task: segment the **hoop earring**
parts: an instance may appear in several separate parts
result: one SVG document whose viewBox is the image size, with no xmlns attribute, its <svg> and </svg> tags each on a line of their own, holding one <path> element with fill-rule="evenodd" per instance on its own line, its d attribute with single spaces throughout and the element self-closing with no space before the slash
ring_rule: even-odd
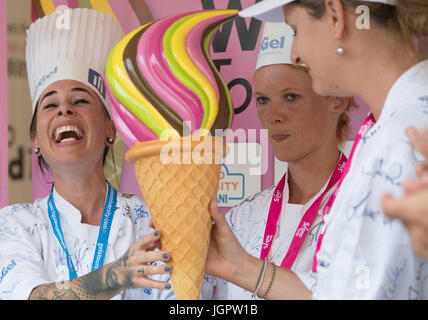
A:
<svg viewBox="0 0 428 320">
<path fill-rule="evenodd" d="M 35 155 L 39 155 L 41 150 L 40 149 L 39 147 L 35 147 L 34 152 Z"/>
</svg>

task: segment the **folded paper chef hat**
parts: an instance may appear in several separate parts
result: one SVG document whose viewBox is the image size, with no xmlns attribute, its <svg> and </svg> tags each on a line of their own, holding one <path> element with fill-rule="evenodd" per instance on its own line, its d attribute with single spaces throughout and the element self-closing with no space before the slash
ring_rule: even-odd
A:
<svg viewBox="0 0 428 320">
<path fill-rule="evenodd" d="M 284 23 L 273 23 L 265 22 L 264 26 L 262 38 L 260 46 L 258 58 L 256 66 L 256 70 L 264 66 L 276 64 L 292 64 L 291 57 L 291 50 L 293 41 L 294 33 L 290 26 Z"/>
<path fill-rule="evenodd" d="M 26 52 L 26 59 L 33 114 L 38 100 L 45 89 L 54 82 L 62 80 L 76 80 L 90 87 L 101 99 L 109 113 L 111 104 L 105 87 L 104 74 L 106 62 L 109 54 L 112 49 L 120 40 L 122 36 L 122 30 L 118 22 L 110 15 L 93 9 L 79 8 L 58 11 L 35 21 L 27 31 Z"/>
<path fill-rule="evenodd" d="M 297 0 L 264 0 L 253 5 L 239 12 L 239 15 L 244 18 L 253 17 L 260 20 L 268 22 L 284 22 L 285 20 L 282 7 Z M 396 0 L 359 0 L 363 2 L 368 2 L 381 3 L 391 5 L 396 5 Z"/>
</svg>

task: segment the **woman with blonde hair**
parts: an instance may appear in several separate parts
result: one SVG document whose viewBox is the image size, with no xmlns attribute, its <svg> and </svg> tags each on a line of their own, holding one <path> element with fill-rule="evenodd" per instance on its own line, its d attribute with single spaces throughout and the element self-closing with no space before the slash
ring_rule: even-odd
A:
<svg viewBox="0 0 428 320">
<path fill-rule="evenodd" d="M 353 104 L 353 98 L 321 97 L 312 90 L 312 81 L 306 67 L 292 65 L 290 58 L 293 35 L 291 28 L 284 23 L 265 23 L 264 30 L 254 77 L 254 95 L 258 115 L 262 128 L 267 129 L 270 144 L 274 154 L 279 160 L 287 162 L 287 169 L 281 180 L 275 185 L 246 199 L 227 214 L 226 218 L 234 233 L 246 251 L 253 256 L 264 259 L 263 267 L 267 277 L 276 272 L 276 268 L 285 268 L 297 273 L 308 283 L 312 280 L 310 274 L 322 218 L 322 211 L 339 180 L 346 162 L 346 156 L 340 151 L 340 147 L 348 137 L 349 125 L 349 117 L 348 112 Z M 270 292 L 251 292 L 227 282 L 217 280 L 216 299 L 249 299 L 257 294 L 262 298 L 267 297 Z"/>
</svg>

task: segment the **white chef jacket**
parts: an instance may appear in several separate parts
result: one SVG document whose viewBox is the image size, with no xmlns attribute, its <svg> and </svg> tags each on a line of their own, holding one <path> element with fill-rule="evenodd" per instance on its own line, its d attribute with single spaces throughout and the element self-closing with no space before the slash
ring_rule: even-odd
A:
<svg viewBox="0 0 428 320">
<path fill-rule="evenodd" d="M 232 230 L 242 246 L 248 253 L 255 257 L 260 258 L 263 241 L 270 205 L 276 186 L 271 187 L 248 198 L 238 205 L 233 208 L 227 213 L 226 218 Z M 268 261 L 280 266 L 287 252 L 293 237 L 303 216 L 306 211 L 326 189 L 328 181 L 323 187 L 309 202 L 303 205 L 288 204 L 288 180 L 284 186 L 281 211 L 271 249 L 268 256 Z M 322 221 L 322 211 L 328 199 L 336 187 L 336 184 L 328 190 L 324 196 L 315 218 L 308 232 L 301 248 L 291 269 L 296 273 L 310 290 L 313 283 L 311 271 L 314 255 Z M 215 298 L 221 300 L 226 300 L 230 299 L 241 300 L 252 299 L 253 293 L 217 277 L 216 282 L 216 291 Z"/>
<path fill-rule="evenodd" d="M 34 288 L 40 285 L 58 282 L 62 285 L 66 285 L 69 275 L 65 254 L 54 234 L 48 214 L 47 203 L 49 197 L 36 200 L 33 204 L 19 204 L 0 209 L 0 299 L 27 299 Z M 130 245 L 138 240 L 143 236 L 154 231 L 148 224 L 150 217 L 146 204 L 135 196 L 118 193 L 116 208 L 112 223 L 104 264 L 116 261 L 129 249 Z M 65 242 L 78 276 L 82 276 L 91 272 L 96 243 L 98 238 L 99 227 L 81 223 L 81 213 L 57 193 L 54 188 L 53 195 L 54 201 L 59 213 L 61 226 L 64 234 Z M 144 300 L 175 298 L 172 290 L 160 290 L 148 288 L 124 290 L 112 299 L 146 299 Z M 169 281 L 169 275 L 155 275 L 153 279 L 161 281 Z"/>
<path fill-rule="evenodd" d="M 408 232 L 400 220 L 391 220 L 384 215 L 381 205 L 382 196 L 387 192 L 397 197 L 404 195 L 401 185 L 403 179 L 416 176 L 414 164 L 425 159 L 412 149 L 404 130 L 411 125 L 417 128 L 428 127 L 428 59 L 411 68 L 398 79 L 389 92 L 381 114 L 376 124 L 362 138 L 355 151 L 350 170 L 342 184 L 330 213 L 326 219 L 326 232 L 318 255 L 317 280 L 313 290 L 313 298 L 318 299 L 428 299 L 428 262 L 416 256 L 412 249 Z"/>
</svg>

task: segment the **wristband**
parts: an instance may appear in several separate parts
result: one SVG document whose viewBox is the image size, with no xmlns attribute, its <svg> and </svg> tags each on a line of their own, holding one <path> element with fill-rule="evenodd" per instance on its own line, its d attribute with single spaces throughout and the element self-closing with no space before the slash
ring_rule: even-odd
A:
<svg viewBox="0 0 428 320">
<path fill-rule="evenodd" d="M 257 295 L 257 293 L 260 288 L 263 281 L 265 272 L 266 270 L 267 260 L 264 260 L 263 263 L 263 265 L 260 273 L 256 284 L 256 288 L 252 296 L 253 296 L 254 300 Z"/>
</svg>

